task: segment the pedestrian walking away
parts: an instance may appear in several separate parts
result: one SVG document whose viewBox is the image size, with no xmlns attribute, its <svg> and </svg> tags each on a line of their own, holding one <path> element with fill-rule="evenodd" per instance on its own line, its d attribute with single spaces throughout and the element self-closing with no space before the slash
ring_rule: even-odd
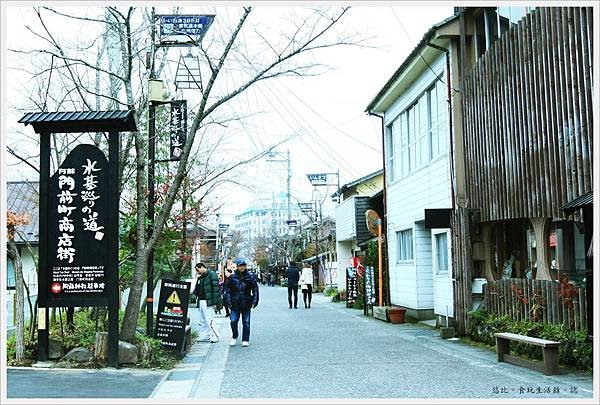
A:
<svg viewBox="0 0 600 405">
<path fill-rule="evenodd" d="M 222 304 L 222 297 L 219 288 L 219 282 L 217 274 L 213 271 L 208 269 L 203 263 L 197 263 L 195 267 L 196 275 L 196 283 L 193 292 L 197 299 L 199 311 L 199 323 L 200 327 L 199 336 L 200 341 L 209 341 L 213 343 L 218 342 L 218 336 L 213 325 L 213 321 L 215 310 L 209 310 L 211 307 L 215 309 Z"/>
<path fill-rule="evenodd" d="M 300 271 L 295 262 L 291 261 L 289 266 L 286 272 L 287 279 L 288 297 L 289 308 L 292 309 L 292 294 L 293 296 L 293 307 L 297 309 L 298 293 L 298 284 L 300 277 Z"/>
<path fill-rule="evenodd" d="M 309 267 L 308 263 L 304 261 L 300 279 L 300 280 L 303 297 L 305 308 L 311 308 L 312 294 L 313 275 L 313 271 L 311 267 Z"/>
<path fill-rule="evenodd" d="M 249 344 L 250 332 L 251 310 L 258 305 L 259 295 L 258 281 L 255 274 L 247 270 L 246 263 L 244 259 L 237 259 L 235 263 L 237 267 L 235 272 L 229 278 L 224 285 L 224 294 L 225 302 L 230 310 L 230 320 L 232 332 L 232 337 L 230 342 L 230 346 L 235 346 L 239 335 L 238 326 L 240 315 L 242 319 L 242 346 L 246 348 Z"/>
</svg>

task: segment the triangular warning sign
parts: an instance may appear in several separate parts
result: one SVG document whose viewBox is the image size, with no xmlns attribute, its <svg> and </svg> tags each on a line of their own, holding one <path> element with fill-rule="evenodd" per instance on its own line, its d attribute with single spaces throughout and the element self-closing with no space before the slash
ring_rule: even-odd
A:
<svg viewBox="0 0 600 405">
<path fill-rule="evenodd" d="M 173 291 L 172 293 L 167 300 L 167 303 L 172 304 L 181 304 L 181 302 L 176 291 Z"/>
</svg>

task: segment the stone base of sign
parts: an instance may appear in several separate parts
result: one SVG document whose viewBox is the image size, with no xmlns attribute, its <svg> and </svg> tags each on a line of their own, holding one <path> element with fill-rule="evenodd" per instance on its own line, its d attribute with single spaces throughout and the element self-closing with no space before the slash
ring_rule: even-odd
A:
<svg viewBox="0 0 600 405">
<path fill-rule="evenodd" d="M 123 341 L 119 341 L 118 360 L 119 364 L 138 364 L 138 348 L 134 345 L 128 342 Z"/>
<path fill-rule="evenodd" d="M 86 348 L 80 347 L 76 347 L 67 353 L 62 359 L 65 360 L 77 362 L 82 363 L 89 362 L 93 357 L 93 353 Z"/>
<path fill-rule="evenodd" d="M 54 339 L 49 339 L 49 343 L 48 358 L 54 360 L 58 359 L 64 356 L 65 355 L 64 348 L 61 341 Z"/>
<path fill-rule="evenodd" d="M 454 327 L 441 327 L 440 330 L 440 336 L 442 339 L 446 339 L 453 338 L 455 335 L 455 331 Z"/>
<path fill-rule="evenodd" d="M 379 319 L 386 322 L 390 322 L 388 314 L 388 311 L 390 307 L 386 306 L 373 306 L 373 316 L 377 319 Z"/>
</svg>

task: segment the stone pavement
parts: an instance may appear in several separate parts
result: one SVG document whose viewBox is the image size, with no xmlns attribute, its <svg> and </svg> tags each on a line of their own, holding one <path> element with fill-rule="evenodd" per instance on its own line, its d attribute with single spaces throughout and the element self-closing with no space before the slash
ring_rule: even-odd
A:
<svg viewBox="0 0 600 405">
<path fill-rule="evenodd" d="M 545 376 L 538 372 L 506 363 L 498 363 L 494 351 L 439 338 L 439 332 L 425 326 L 416 324 L 393 325 L 363 316 L 362 311 L 345 308 L 344 303 L 331 303 L 329 298 L 314 294 L 312 309 L 305 309 L 300 301 L 298 309 L 288 309 L 286 288 L 261 286 L 261 298 L 258 308 L 252 311 L 252 329 L 249 348 L 229 347 L 230 330 L 227 317 L 216 317 L 221 341 L 215 344 L 197 342 L 187 357 L 163 379 L 151 396 L 155 398 L 449 398 L 554 398 L 592 398 L 592 375 L 563 370 L 559 376 Z M 193 307 L 190 316 L 192 324 L 197 325 L 197 311 Z"/>
</svg>

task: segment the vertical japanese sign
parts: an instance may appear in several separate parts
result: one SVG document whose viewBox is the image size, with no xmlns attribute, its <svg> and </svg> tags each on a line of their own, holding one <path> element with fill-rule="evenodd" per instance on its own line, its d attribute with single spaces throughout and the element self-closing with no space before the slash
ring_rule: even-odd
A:
<svg viewBox="0 0 600 405">
<path fill-rule="evenodd" d="M 177 101 L 171 101 L 171 105 L 169 126 L 170 142 L 170 160 L 180 160 L 187 137 L 187 100 L 179 100 Z"/>
<path fill-rule="evenodd" d="M 162 279 L 156 322 L 156 338 L 160 339 L 164 348 L 181 352 L 183 348 L 189 301 L 191 283 L 171 280 Z"/>
<path fill-rule="evenodd" d="M 358 296 L 357 277 L 356 269 L 352 267 L 346 267 L 346 279 L 347 295 L 347 299 L 346 306 L 351 307 L 355 302 Z"/>
<path fill-rule="evenodd" d="M 376 303 L 376 299 L 375 278 L 374 267 L 370 266 L 365 267 L 365 287 L 366 303 L 369 305 L 373 305 Z"/>
<path fill-rule="evenodd" d="M 103 152 L 94 145 L 78 145 L 67 157 L 50 180 L 49 189 L 48 240 L 49 252 L 46 302 L 42 305 L 56 305 L 60 304 L 78 306 L 93 305 L 94 298 L 105 298 L 109 296 L 109 288 L 107 275 L 109 242 L 105 235 L 105 227 L 109 218 L 119 213 L 109 213 L 108 178 L 108 162 Z M 41 295 L 40 300 L 45 300 Z"/>
</svg>

